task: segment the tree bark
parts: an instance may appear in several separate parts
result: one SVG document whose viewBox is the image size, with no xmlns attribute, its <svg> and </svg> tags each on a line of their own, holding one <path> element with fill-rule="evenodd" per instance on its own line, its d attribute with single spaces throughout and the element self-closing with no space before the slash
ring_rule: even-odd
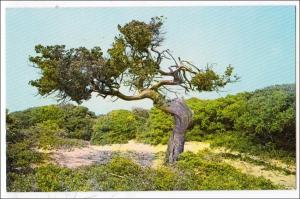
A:
<svg viewBox="0 0 300 199">
<path fill-rule="evenodd" d="M 186 130 L 189 128 L 192 123 L 193 116 L 192 112 L 183 99 L 178 98 L 173 100 L 166 103 L 163 110 L 173 115 L 175 121 L 175 125 L 173 131 L 173 132 L 169 139 L 168 146 L 166 154 L 166 160 L 165 158 L 166 163 L 171 164 L 175 162 L 178 158 L 180 153 L 184 152 L 185 134 Z"/>
</svg>

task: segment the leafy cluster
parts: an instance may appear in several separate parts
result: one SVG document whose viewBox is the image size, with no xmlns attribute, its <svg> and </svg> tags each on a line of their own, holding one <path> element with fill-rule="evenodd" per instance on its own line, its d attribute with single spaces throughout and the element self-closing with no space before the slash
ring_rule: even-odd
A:
<svg viewBox="0 0 300 199">
<path fill-rule="evenodd" d="M 99 47 L 95 47 L 90 50 L 84 47 L 74 48 L 66 50 L 64 45 L 47 46 L 37 45 L 35 48 L 36 53 L 41 54 L 35 57 L 31 56 L 29 59 L 34 65 L 41 69 L 42 77 L 36 80 L 30 81 L 30 85 L 37 87 L 40 95 L 44 95 L 51 94 L 58 91 L 58 99 L 65 99 L 69 97 L 70 99 L 79 103 L 83 100 L 89 99 L 93 90 L 91 83 L 95 78 L 99 81 L 104 80 L 108 85 L 112 84 L 109 80 L 111 76 L 105 72 L 109 70 L 105 66 L 105 59 L 102 57 L 103 53 Z"/>
<path fill-rule="evenodd" d="M 83 47 L 66 49 L 65 45 L 45 46 L 39 44 L 34 48 L 38 56 L 31 56 L 29 59 L 36 68 L 40 69 L 42 75 L 39 79 L 30 81 L 31 85 L 38 88 L 38 94 L 45 96 L 55 93 L 59 100 L 72 100 L 78 103 L 91 98 L 93 91 L 104 98 L 108 96 L 120 98 L 126 100 L 138 100 L 146 98 L 153 100 L 155 104 L 165 99 L 163 91 L 170 91 L 166 86 L 175 85 L 183 87 L 187 93 L 194 90 L 201 91 L 213 91 L 223 87 L 229 83 L 235 82 L 238 78 L 237 76 L 232 76 L 233 68 L 229 65 L 223 75 L 216 74 L 210 66 L 203 71 L 189 62 L 178 58 L 178 61 L 174 58 L 169 49 L 162 50 L 161 45 L 164 39 L 162 29 L 163 21 L 163 17 L 154 17 L 147 23 L 142 21 L 134 20 L 125 24 L 124 26 L 118 25 L 119 34 L 115 37 L 111 47 L 105 55 L 99 46 L 89 49 Z M 168 67 L 169 71 L 164 71 L 161 65 L 163 60 L 175 62 Z M 126 96 L 122 92 L 125 88 L 135 93 L 133 96 Z"/>
<path fill-rule="evenodd" d="M 100 95 L 104 97 L 114 90 L 118 90 L 122 82 L 123 78 L 127 77 L 126 85 L 133 86 L 139 89 L 144 87 L 145 82 L 149 85 L 158 68 L 154 58 L 150 54 L 149 49 L 153 46 L 159 45 L 160 41 L 159 30 L 162 24 L 161 18 L 152 18 L 149 24 L 135 20 L 122 27 L 118 24 L 118 28 L 121 34 L 115 38 L 111 48 L 107 50 L 108 56 L 104 57 L 100 47 L 95 47 L 90 50 L 84 47 L 66 49 L 64 45 L 47 46 L 37 45 L 34 50 L 40 55 L 28 58 L 35 66 L 41 70 L 42 74 L 41 78 L 36 80 L 30 81 L 31 85 L 37 87 L 40 95 L 45 95 L 54 93 L 58 93 L 57 97 L 62 100 L 69 99 L 81 104 L 81 101 L 90 99 L 92 92 L 96 92 Z"/>
<path fill-rule="evenodd" d="M 233 67 L 229 65 L 226 69 L 223 75 L 221 75 L 221 76 L 214 71 L 211 67 L 207 67 L 204 71 L 200 71 L 192 78 L 191 83 L 198 91 L 213 91 L 218 90 L 218 89 L 223 87 L 227 84 L 231 82 L 237 81 L 240 78 L 236 76 L 232 79 Z"/>
</svg>

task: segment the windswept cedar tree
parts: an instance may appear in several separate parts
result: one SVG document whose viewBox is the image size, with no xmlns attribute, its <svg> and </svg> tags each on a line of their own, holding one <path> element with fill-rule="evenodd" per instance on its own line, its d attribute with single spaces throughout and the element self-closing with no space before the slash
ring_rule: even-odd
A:
<svg viewBox="0 0 300 199">
<path fill-rule="evenodd" d="M 43 96 L 47 96 L 51 94 L 56 94 L 58 100 L 70 100 L 80 103 L 84 100 L 89 100 L 94 92 L 105 99 L 108 96 L 113 97 L 128 101 L 139 100 L 147 98 L 152 100 L 154 106 L 173 116 L 175 120 L 175 125 L 173 133 L 169 139 L 168 147 L 166 155 L 166 163 L 173 163 L 184 149 L 184 135 L 186 130 L 191 126 L 193 114 L 182 98 L 168 99 L 167 92 L 174 92 L 174 88 L 182 88 L 185 92 L 198 91 L 216 91 L 229 83 L 237 81 L 238 77 L 233 74 L 233 68 L 229 65 L 225 70 L 224 74 L 218 74 L 210 67 L 199 68 L 190 62 L 179 58 L 174 57 L 169 49 L 163 49 L 162 44 L 165 35 L 162 29 L 164 17 L 154 17 L 147 23 L 137 20 L 133 20 L 123 26 L 117 25 L 119 34 L 115 37 L 111 47 L 105 55 L 100 47 L 96 47 L 89 49 L 82 47 L 66 49 L 65 45 L 58 45 L 50 46 L 36 45 L 35 48 L 37 55 L 29 58 L 30 62 L 41 71 L 41 77 L 36 80 L 30 81 L 30 84 L 38 89 L 38 93 Z M 162 61 L 166 61 L 170 63 L 169 67 L 162 67 Z M 124 93 L 125 88 L 129 91 Z"/>
</svg>

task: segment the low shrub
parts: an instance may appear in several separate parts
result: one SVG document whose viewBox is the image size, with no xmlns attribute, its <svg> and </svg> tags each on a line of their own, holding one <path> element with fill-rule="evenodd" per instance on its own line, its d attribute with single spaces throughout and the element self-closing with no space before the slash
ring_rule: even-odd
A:
<svg viewBox="0 0 300 199">
<path fill-rule="evenodd" d="M 7 145 L 7 157 L 6 155 L 7 161 L 7 172 L 26 172 L 31 169 L 31 164 L 36 164 L 42 161 L 44 156 L 40 153 L 32 149 L 35 145 L 34 144 L 31 140 L 25 140 L 27 141 L 12 144 L 12 143 Z"/>
<path fill-rule="evenodd" d="M 259 189 L 279 189 L 283 187 L 273 185 L 270 181 L 263 178 L 259 178 L 243 174 L 234 168 L 224 163 L 216 162 L 212 161 L 205 157 L 206 154 L 183 153 L 180 157 L 180 161 L 172 167 L 168 166 L 162 166 L 156 169 L 149 167 L 142 167 L 131 160 L 123 157 L 114 157 L 110 162 L 105 165 L 97 165 L 75 169 L 62 168 L 55 165 L 48 165 L 35 168 L 31 173 L 25 175 L 21 174 L 13 174 L 9 175 L 10 181 L 8 189 L 12 191 L 40 191 L 44 192 L 55 191 L 131 191 L 162 190 L 166 191 L 171 190 L 239 190 L 244 189 L 248 190 Z"/>
<path fill-rule="evenodd" d="M 246 190 L 277 189 L 284 188 L 272 184 L 271 181 L 267 180 L 262 177 L 256 177 L 249 175 L 244 174 L 237 170 L 233 167 L 225 163 L 218 162 L 214 161 L 210 161 L 205 158 L 205 153 L 200 153 L 196 154 L 190 153 L 184 153 L 180 156 L 180 160 L 178 162 L 178 169 L 180 170 L 189 171 L 194 175 L 190 176 L 193 183 L 190 183 L 191 187 L 188 187 L 189 190 Z"/>
<path fill-rule="evenodd" d="M 165 144 L 167 143 L 173 129 L 174 124 L 173 123 L 173 119 L 171 115 L 167 114 L 160 110 L 156 108 L 152 108 L 149 112 L 149 117 L 146 123 L 143 124 L 138 128 L 137 133 L 137 140 L 148 144 L 152 144 L 154 145 L 161 144 Z"/>
<path fill-rule="evenodd" d="M 211 147 L 225 147 L 230 150 L 236 151 L 247 154 L 258 156 L 262 158 L 269 158 L 267 159 L 273 158 L 281 160 L 288 163 L 294 164 L 295 162 L 295 158 L 294 154 L 287 151 L 278 149 L 273 145 L 263 145 L 252 140 L 252 138 L 244 134 L 245 133 L 230 131 L 232 132 L 221 133 L 213 135 L 208 135 L 203 137 L 202 141 L 206 141 L 209 142 Z"/>
<path fill-rule="evenodd" d="M 93 133 L 91 138 L 91 142 L 94 144 L 99 144 L 101 145 L 119 143 L 126 143 L 130 140 L 135 138 L 136 136 L 136 132 L 138 124 L 138 120 L 136 116 L 132 113 L 130 111 L 124 110 L 116 110 L 111 112 L 106 115 L 99 117 L 94 126 L 93 127 Z"/>
</svg>

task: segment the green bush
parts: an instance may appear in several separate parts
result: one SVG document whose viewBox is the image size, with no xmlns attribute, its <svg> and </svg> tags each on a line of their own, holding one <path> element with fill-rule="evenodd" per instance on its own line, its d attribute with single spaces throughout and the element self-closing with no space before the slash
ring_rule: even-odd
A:
<svg viewBox="0 0 300 199">
<path fill-rule="evenodd" d="M 238 190 L 242 189 L 246 190 L 259 189 L 279 189 L 283 187 L 273 185 L 270 181 L 263 178 L 259 178 L 243 174 L 234 168 L 224 163 L 221 163 L 215 160 L 209 160 L 206 156 L 210 154 L 202 153 L 197 154 L 189 153 L 183 153 L 180 158 L 177 164 L 172 167 L 163 166 L 159 168 L 155 169 L 148 167 L 144 168 L 129 159 L 122 157 L 114 157 L 110 162 L 105 165 L 97 165 L 75 169 L 62 168 L 55 165 L 48 165 L 36 168 L 33 172 L 25 175 L 21 174 L 15 174 L 9 175 L 10 181 L 8 189 L 12 191 L 41 191 L 43 192 L 56 191 L 133 191 L 162 190 L 166 191 L 171 190 Z"/>
<path fill-rule="evenodd" d="M 62 168 L 54 165 L 49 165 L 38 168 L 36 172 L 36 184 L 38 188 L 38 190 L 43 192 L 56 191 L 85 191 L 89 190 L 89 188 L 87 184 L 86 185 L 87 178 L 84 173 L 83 173 L 79 171 L 74 171 L 70 169 L 66 168 Z"/>
<path fill-rule="evenodd" d="M 35 135 L 36 135 L 38 148 L 46 149 L 50 149 L 57 148 L 60 146 L 64 136 L 65 136 L 65 132 L 62 128 L 61 130 L 58 125 L 50 120 L 46 121 L 41 123 L 39 123 L 35 126 L 31 128 Z"/>
<path fill-rule="evenodd" d="M 156 108 L 152 108 L 149 112 L 149 117 L 146 123 L 142 124 L 138 129 L 137 134 L 137 140 L 141 141 L 142 142 L 155 145 L 160 144 L 166 144 L 172 131 L 173 127 L 173 119 L 171 115 L 167 114 L 160 110 Z"/>
<path fill-rule="evenodd" d="M 69 148 L 73 146 L 81 146 L 83 145 L 82 141 L 73 139 L 66 138 L 66 133 L 64 129 L 59 128 L 59 126 L 54 122 L 50 120 L 41 123 L 39 123 L 35 126 L 34 126 L 27 130 L 31 133 L 30 139 L 35 142 L 35 146 L 36 148 L 45 149 L 50 149 L 65 148 Z"/>
<path fill-rule="evenodd" d="M 274 145 L 263 145 L 254 141 L 253 139 L 247 136 L 242 134 L 239 132 L 231 131 L 233 132 L 220 133 L 212 135 L 208 135 L 203 138 L 203 140 L 209 142 L 211 147 L 225 147 L 230 150 L 235 151 L 242 153 L 258 156 L 262 158 L 273 159 L 271 158 L 279 159 L 283 161 L 291 164 L 295 164 L 295 159 L 293 154 L 285 150 L 275 148 Z"/>
<path fill-rule="evenodd" d="M 93 122 L 94 124 L 95 114 L 89 111 L 86 107 L 78 106 L 68 104 L 63 106 L 55 105 L 51 105 L 39 107 L 31 108 L 24 111 L 20 111 L 7 114 L 8 119 L 8 123 L 12 129 L 26 129 L 34 126 L 42 122 L 51 121 L 51 123 L 58 125 L 58 127 L 66 132 L 65 137 L 69 138 L 73 138 L 89 140 L 91 137 Z"/>
<path fill-rule="evenodd" d="M 20 173 L 10 172 L 8 173 L 7 174 L 7 191 L 10 192 L 33 192 L 40 191 L 37 189 L 36 182 L 36 177 L 34 173 L 35 172 L 25 173 Z"/>
<path fill-rule="evenodd" d="M 229 95 L 226 97 L 213 100 L 203 100 L 195 98 L 192 98 L 187 101 L 188 106 L 191 108 L 194 114 L 193 123 L 193 127 L 189 133 L 189 139 L 194 138 L 197 140 L 199 139 L 199 136 L 203 136 L 209 134 L 214 134 L 220 132 L 224 132 L 232 130 L 234 128 L 234 124 L 237 118 L 243 113 L 245 105 L 246 99 L 249 95 L 246 93 L 241 93 L 234 96 L 233 95 Z"/>
<path fill-rule="evenodd" d="M 201 100 L 196 98 L 192 98 L 187 101 L 188 106 L 194 111 L 194 117 L 193 128 L 187 132 L 186 139 L 189 140 L 199 141 L 203 140 L 205 136 L 209 135 L 226 134 L 226 132 L 235 131 L 239 138 L 244 140 L 245 147 L 252 144 L 261 145 L 271 148 L 288 151 L 291 153 L 295 153 L 296 133 L 295 123 L 296 119 L 295 92 L 295 85 L 279 85 L 257 90 L 251 93 L 240 93 L 233 96 L 229 95 L 223 98 L 219 98 L 214 100 Z M 252 140 L 248 144 L 245 140 Z"/>
<path fill-rule="evenodd" d="M 136 132 L 138 123 L 138 119 L 137 118 L 134 114 L 129 111 L 125 110 L 116 110 L 111 112 L 106 115 L 99 117 L 94 126 L 93 127 L 93 131 L 94 131 L 91 138 L 91 142 L 94 144 L 101 144 L 99 145 L 118 143 L 126 143 L 130 140 L 135 138 L 136 136 Z"/>
<path fill-rule="evenodd" d="M 27 140 L 22 142 L 16 143 L 9 143 L 7 146 L 7 157 L 6 155 L 7 161 L 7 172 L 26 172 L 31 169 L 31 164 L 36 164 L 42 161 L 44 159 L 43 158 L 42 154 L 32 149 L 35 145 L 32 141 L 33 140 Z"/>
<path fill-rule="evenodd" d="M 227 164 L 219 162 L 215 160 L 211 161 L 207 160 L 206 153 L 202 153 L 194 154 L 190 152 L 181 154 L 180 159 L 178 162 L 178 169 L 183 170 L 187 172 L 189 171 L 190 179 L 193 183 L 187 183 L 192 187 L 188 187 L 189 190 L 250 190 L 273 189 L 279 189 L 283 187 L 277 186 L 272 184 L 271 181 L 267 180 L 262 177 L 256 177 L 249 175 L 244 174 L 237 170 L 233 167 Z"/>
<path fill-rule="evenodd" d="M 244 132 L 250 137 L 254 140 L 264 145 L 273 145 L 276 147 L 295 153 L 296 141 L 296 126 L 295 97 L 295 93 L 288 92 L 282 88 L 278 87 L 272 87 L 254 92 L 252 96 L 246 103 L 246 109 L 241 116 L 237 120 L 235 126 L 238 131 Z"/>
<path fill-rule="evenodd" d="M 66 105 L 62 107 L 62 108 L 64 112 L 63 117 L 63 123 L 62 128 L 66 130 L 66 137 L 69 138 L 74 138 L 79 139 L 90 140 L 91 139 L 91 135 L 93 131 L 92 126 L 93 128 L 94 122 L 94 121 L 96 117 L 94 113 L 89 111 L 86 107 L 69 105 Z"/>
<path fill-rule="evenodd" d="M 14 113 L 9 113 L 9 117 L 11 117 L 15 119 L 15 125 L 20 129 L 28 128 L 35 125 L 35 124 L 50 120 L 58 124 L 58 125 L 62 125 L 63 121 L 63 111 L 59 106 L 55 105 L 47 105 L 49 106 L 44 106 L 32 108 L 26 109 L 28 110 L 13 112 Z"/>
</svg>

